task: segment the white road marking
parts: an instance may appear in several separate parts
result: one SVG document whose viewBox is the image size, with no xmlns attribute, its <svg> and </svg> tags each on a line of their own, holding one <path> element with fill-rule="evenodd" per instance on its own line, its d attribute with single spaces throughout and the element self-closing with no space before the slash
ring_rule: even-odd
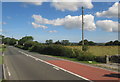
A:
<svg viewBox="0 0 120 82">
<path fill-rule="evenodd" d="M 59 68 L 55 67 L 53 67 L 54 69 L 59 70 Z"/>
<path fill-rule="evenodd" d="M 1 55 L 4 56 L 4 53 Z"/>
<path fill-rule="evenodd" d="M 5 65 L 3 63 L 3 72 L 4 76 L 3 74 L 4 78 L 5 80 L 6 78 L 6 74 L 5 69 Z"/>
<path fill-rule="evenodd" d="M 8 75 L 11 76 L 11 74 L 7 66 L 5 67 L 7 67 Z"/>
<path fill-rule="evenodd" d="M 29 57 L 36 59 L 37 59 L 42 62 L 52 66 L 58 69 L 60 69 L 71 74 L 76 76 L 85 80 L 87 80 L 91 82 L 94 82 L 86 78 L 72 72 L 62 68 L 48 62 L 41 59 L 35 57 L 27 54 Z M 25 53 L 21 51 L 18 51 L 21 53 L 25 55 L 26 55 L 26 53 Z"/>
</svg>

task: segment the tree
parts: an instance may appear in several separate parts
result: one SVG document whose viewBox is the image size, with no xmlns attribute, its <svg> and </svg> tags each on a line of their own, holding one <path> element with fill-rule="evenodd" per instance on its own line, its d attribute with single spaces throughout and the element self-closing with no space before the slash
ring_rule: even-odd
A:
<svg viewBox="0 0 120 82">
<path fill-rule="evenodd" d="M 18 39 L 12 38 L 7 37 L 2 39 L 2 43 L 10 45 L 15 45 L 17 40 Z"/>
<path fill-rule="evenodd" d="M 109 41 L 111 42 L 108 42 L 104 45 L 107 46 L 112 46 L 113 45 L 113 41 Z"/>
<path fill-rule="evenodd" d="M 70 44 L 69 40 L 63 40 L 62 39 L 61 44 L 65 45 L 69 45 Z"/>
<path fill-rule="evenodd" d="M 84 45 L 88 45 L 88 40 L 86 38 L 84 41 Z M 82 45 L 82 41 L 81 42 L 80 40 L 79 45 Z"/>
<path fill-rule="evenodd" d="M 92 41 L 90 41 L 89 40 L 88 45 L 94 45 L 96 44 Z"/>
<path fill-rule="evenodd" d="M 0 43 L 3 43 L 4 36 L 2 35 L 0 35 Z"/>
<path fill-rule="evenodd" d="M 119 45 L 119 41 L 117 40 L 116 39 L 113 43 L 113 45 Z"/>
<path fill-rule="evenodd" d="M 54 43 L 56 44 L 61 44 L 61 42 L 59 40 Z"/>
<path fill-rule="evenodd" d="M 23 44 L 27 41 L 33 41 L 33 37 L 31 36 L 26 36 L 24 37 L 18 41 L 19 46 L 20 45 L 25 45 Z"/>
<path fill-rule="evenodd" d="M 53 44 L 53 40 L 51 38 L 50 40 L 46 40 L 46 44 Z"/>
<path fill-rule="evenodd" d="M 10 43 L 10 39 L 12 38 L 7 37 L 3 39 L 3 43 L 5 44 L 9 44 Z"/>
<path fill-rule="evenodd" d="M 15 45 L 17 40 L 13 38 L 11 38 L 9 44 L 10 45 Z"/>
<path fill-rule="evenodd" d="M 24 43 L 24 47 L 23 48 L 27 50 L 34 45 L 38 43 L 34 41 L 27 41 Z"/>
</svg>

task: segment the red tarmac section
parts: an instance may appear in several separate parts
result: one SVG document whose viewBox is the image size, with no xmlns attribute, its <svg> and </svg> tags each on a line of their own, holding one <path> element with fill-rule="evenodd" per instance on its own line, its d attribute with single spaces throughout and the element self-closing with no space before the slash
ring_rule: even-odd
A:
<svg viewBox="0 0 120 82">
<path fill-rule="evenodd" d="M 74 62 L 63 60 L 48 60 L 50 61 L 46 61 L 48 62 L 55 65 L 67 70 L 74 73 L 86 78 L 90 80 L 120 80 L 120 76 L 119 78 L 117 77 L 116 76 L 120 73 L 116 72 L 113 72 L 108 70 L 102 69 L 95 67 L 90 66 L 81 64 Z"/>
</svg>

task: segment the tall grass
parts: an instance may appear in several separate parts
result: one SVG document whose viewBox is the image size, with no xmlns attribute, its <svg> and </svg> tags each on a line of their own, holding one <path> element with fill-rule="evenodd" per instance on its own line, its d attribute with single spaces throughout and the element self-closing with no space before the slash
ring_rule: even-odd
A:
<svg viewBox="0 0 120 82">
<path fill-rule="evenodd" d="M 118 53 L 119 49 L 118 51 L 119 46 L 88 46 L 89 50 L 88 48 L 88 52 L 92 53 L 94 55 L 99 56 L 112 55 L 118 55 L 119 51 Z M 65 46 L 70 48 L 82 50 L 82 46 Z"/>
</svg>

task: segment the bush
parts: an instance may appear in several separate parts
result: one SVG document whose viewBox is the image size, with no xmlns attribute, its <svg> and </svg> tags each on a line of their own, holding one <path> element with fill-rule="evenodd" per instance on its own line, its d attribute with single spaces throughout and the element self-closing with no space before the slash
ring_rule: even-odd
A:
<svg viewBox="0 0 120 82">
<path fill-rule="evenodd" d="M 104 56 L 96 56 L 95 61 L 97 62 L 106 63 L 106 57 Z"/>
<path fill-rule="evenodd" d="M 24 45 L 24 47 L 20 45 L 16 45 L 16 47 L 23 49 L 28 49 L 28 50 L 33 52 L 37 52 L 41 54 L 44 54 L 58 56 L 62 56 L 72 58 L 76 58 L 81 61 L 93 61 L 105 63 L 106 61 L 105 62 L 105 57 L 103 56 L 95 56 L 88 52 L 84 52 L 87 50 L 85 48 L 85 51 L 82 51 L 78 49 L 73 48 L 75 49 L 67 47 L 65 47 L 61 45 L 57 45 L 53 44 L 49 45 L 39 44 L 41 43 L 34 42 L 28 41 L 30 42 L 26 42 Z"/>
<path fill-rule="evenodd" d="M 23 49 L 27 50 L 35 44 L 35 42 L 33 41 L 26 41 L 24 44 L 24 45 Z"/>
<path fill-rule="evenodd" d="M 95 56 L 90 53 L 86 52 L 82 52 L 77 58 L 78 60 L 83 61 L 94 61 L 96 56 Z"/>
<path fill-rule="evenodd" d="M 83 46 L 82 47 L 82 51 L 86 52 L 89 48 L 87 48 L 89 47 L 85 45 Z"/>
<path fill-rule="evenodd" d="M 109 58 L 111 62 L 116 63 L 120 63 L 120 55 L 114 55 Z"/>
<path fill-rule="evenodd" d="M 66 47 L 59 45 L 46 45 L 42 52 L 45 54 L 58 56 L 63 56 L 64 54 L 63 55 L 64 49 Z"/>
<path fill-rule="evenodd" d="M 63 53 L 65 57 L 74 58 L 75 56 L 73 49 L 69 48 L 64 48 L 64 52 Z"/>
<path fill-rule="evenodd" d="M 20 45 L 15 45 L 15 47 L 17 47 L 21 49 L 23 49 L 24 46 Z"/>
<path fill-rule="evenodd" d="M 31 45 L 33 46 L 29 48 L 29 51 L 34 52 L 42 53 L 44 48 L 45 48 L 45 45 L 44 45 L 37 43 L 33 45 Z"/>
<path fill-rule="evenodd" d="M 77 58 L 80 54 L 81 56 L 82 51 L 78 49 L 73 49 L 74 53 L 74 57 Z"/>
<path fill-rule="evenodd" d="M 45 54 L 57 56 L 63 56 L 73 58 L 77 57 L 76 53 L 78 53 L 77 50 L 74 49 L 74 50 L 70 48 L 67 48 L 61 45 L 53 45 L 55 44 L 49 45 L 39 45 L 37 44 L 33 46 L 29 49 L 31 51 L 38 52 L 42 54 Z"/>
<path fill-rule="evenodd" d="M 65 54 L 63 54 L 67 57 L 72 58 L 76 58 L 80 55 L 78 54 L 81 54 L 81 50 L 69 48 L 65 48 L 64 51 Z"/>
</svg>

